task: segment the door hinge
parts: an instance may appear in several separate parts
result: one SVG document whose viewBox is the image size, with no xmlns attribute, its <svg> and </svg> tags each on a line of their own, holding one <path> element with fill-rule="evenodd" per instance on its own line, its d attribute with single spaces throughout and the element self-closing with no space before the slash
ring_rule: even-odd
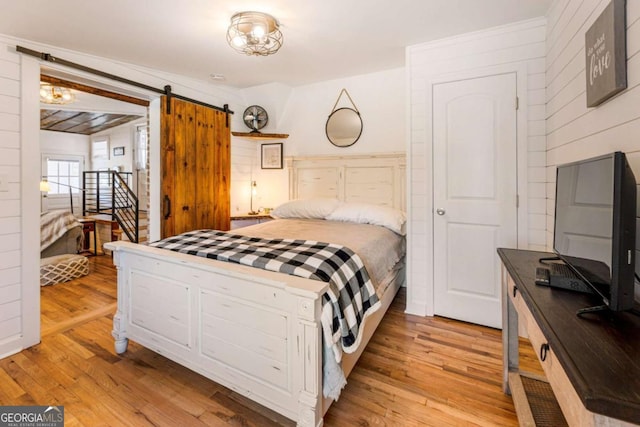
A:
<svg viewBox="0 0 640 427">
<path fill-rule="evenodd" d="M 519 195 L 516 195 L 516 208 L 519 208 Z"/>
<path fill-rule="evenodd" d="M 518 110 L 519 110 L 519 97 L 516 96 L 515 101 L 515 109 Z"/>
</svg>

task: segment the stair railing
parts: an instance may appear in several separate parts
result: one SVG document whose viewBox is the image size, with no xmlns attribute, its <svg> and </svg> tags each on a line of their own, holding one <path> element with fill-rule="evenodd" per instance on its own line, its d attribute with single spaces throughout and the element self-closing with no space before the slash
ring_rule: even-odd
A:
<svg viewBox="0 0 640 427">
<path fill-rule="evenodd" d="M 139 239 L 139 202 L 137 197 L 130 187 L 132 176 L 131 172 L 103 171 L 84 171 L 83 176 L 83 216 L 94 214 L 105 214 L 110 215 L 112 220 L 117 222 L 124 233 L 130 241 L 138 243 Z"/>
<path fill-rule="evenodd" d="M 139 202 L 137 197 L 121 174 L 114 171 L 113 175 L 112 198 L 112 206 L 114 206 L 113 217 L 118 223 L 123 231 L 131 242 L 139 243 Z"/>
</svg>

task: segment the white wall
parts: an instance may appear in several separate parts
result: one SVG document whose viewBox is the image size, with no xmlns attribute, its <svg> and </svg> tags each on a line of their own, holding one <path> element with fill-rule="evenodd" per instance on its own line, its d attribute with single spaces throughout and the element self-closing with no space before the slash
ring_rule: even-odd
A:
<svg viewBox="0 0 640 427">
<path fill-rule="evenodd" d="M 259 159 L 256 154 L 256 145 L 260 145 L 254 141 L 232 137 L 231 148 L 231 204 L 230 211 L 232 216 L 243 215 L 247 214 L 250 210 L 251 201 L 250 189 L 251 181 L 257 179 L 255 175 L 256 167 L 259 167 Z M 254 208 L 258 208 L 257 204 Z"/>
<path fill-rule="evenodd" d="M 260 165 L 260 143 L 283 142 L 284 156 L 339 155 L 402 152 L 406 151 L 406 89 L 404 68 L 389 70 L 322 82 L 293 88 L 279 84 L 265 85 L 242 90 L 246 105 L 262 105 L 269 113 L 269 124 L 261 131 L 290 134 L 287 139 L 271 141 L 254 141 L 255 151 L 254 167 L 251 174 L 258 184 L 257 207 L 274 207 L 288 199 L 288 178 L 286 170 L 261 170 Z M 347 90 L 362 117 L 363 131 L 359 140 L 351 147 L 339 148 L 330 143 L 325 134 L 325 124 L 343 88 Z M 353 107 L 344 93 L 336 108 Z M 241 131 L 249 131 L 243 124 Z M 234 144 L 241 138 L 234 138 Z M 248 201 L 248 189 L 246 195 Z"/>
<path fill-rule="evenodd" d="M 433 254 L 433 249 L 432 224 L 433 218 L 431 165 L 439 159 L 432 159 L 431 120 L 431 86 L 436 82 L 500 73 L 513 72 L 517 74 L 517 90 L 520 103 L 518 114 L 518 193 L 520 197 L 520 207 L 518 215 L 518 246 L 524 248 L 543 249 L 545 244 L 545 158 L 544 123 L 545 19 L 541 18 L 414 46 L 407 47 L 407 71 L 409 90 L 409 184 L 408 284 L 407 311 L 416 314 L 433 315 Z"/>
<path fill-rule="evenodd" d="M 147 122 L 146 117 L 114 127 L 91 135 L 90 141 L 100 140 L 106 137 L 109 142 L 109 146 L 108 150 L 109 154 L 108 159 L 92 159 L 91 156 L 86 170 L 116 169 L 121 168 L 120 172 L 133 172 L 133 167 L 134 159 L 133 155 L 134 151 L 136 126 Z M 124 156 L 114 156 L 113 149 L 117 147 L 124 147 Z"/>
<path fill-rule="evenodd" d="M 289 139 L 267 140 L 251 140 L 239 137 L 232 137 L 232 164 L 231 215 L 245 215 L 251 210 L 251 182 L 255 180 L 257 184 L 257 195 L 253 197 L 253 209 L 274 207 L 288 199 L 288 176 L 284 170 L 264 170 L 260 168 L 262 143 L 283 143 L 283 151 L 286 152 Z M 269 118 L 266 126 L 259 131 L 263 133 L 280 133 L 289 134 L 288 124 L 282 122 L 286 107 L 294 91 L 293 87 L 280 83 L 271 83 L 241 90 L 245 106 L 236 113 L 241 117 L 245 108 L 251 105 L 259 105 L 266 110 Z M 249 128 L 243 123 L 232 129 L 238 132 L 250 132 Z"/>
<path fill-rule="evenodd" d="M 89 146 L 90 137 L 86 135 L 52 131 L 40 130 L 40 149 L 42 154 L 69 154 L 83 157 L 85 162 L 85 168 L 90 167 L 90 144 Z"/>
<path fill-rule="evenodd" d="M 21 214 L 22 210 L 20 189 L 21 179 L 20 110 L 21 101 L 20 72 L 20 56 L 0 48 L 0 176 L 3 181 L 8 181 L 8 191 L 0 191 L 0 357 L 12 351 L 13 347 L 20 345 L 18 341 L 23 328 L 21 296 L 23 288 L 21 276 L 21 255 L 22 227 Z"/>
<path fill-rule="evenodd" d="M 285 155 L 290 156 L 361 154 L 393 152 L 402 152 L 406 150 L 406 89 L 404 67 L 390 70 L 323 82 L 294 88 L 286 107 L 281 122 L 282 129 L 291 135 L 286 142 Z M 350 147 L 339 148 L 330 143 L 325 134 L 325 124 L 343 87 L 347 90 L 360 113 L 363 123 L 363 130 L 360 139 Z M 336 108 L 353 106 L 344 94 Z"/>
<path fill-rule="evenodd" d="M 259 130 L 260 132 L 267 133 L 288 133 L 285 129 L 283 132 L 283 125 L 286 129 L 286 123 L 283 123 L 287 104 L 295 88 L 281 83 L 270 83 L 243 89 L 241 91 L 245 104 L 245 108 L 251 105 L 258 105 L 264 108 L 268 115 L 268 121 L 265 127 Z M 234 129 L 235 131 L 248 132 L 252 130 L 243 124 L 240 129 Z M 242 111 L 238 111 L 239 117 L 244 110 L 243 108 Z"/>
<path fill-rule="evenodd" d="M 556 0 L 548 12 L 546 67 L 546 115 L 547 165 L 546 172 L 547 194 L 546 241 L 548 250 L 552 248 L 556 165 L 620 150 L 626 153 L 638 182 L 640 181 L 640 0 L 627 0 L 627 89 L 596 108 L 586 108 L 586 90 L 584 34 L 608 4 L 610 0 Z M 640 257 L 636 256 L 636 270 L 640 265 Z M 640 233 L 637 246 L 640 249 Z"/>
</svg>

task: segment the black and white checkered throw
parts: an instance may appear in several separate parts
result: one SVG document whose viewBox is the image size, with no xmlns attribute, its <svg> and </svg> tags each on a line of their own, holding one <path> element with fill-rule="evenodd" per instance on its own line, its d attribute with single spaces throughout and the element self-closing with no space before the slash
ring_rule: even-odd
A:
<svg viewBox="0 0 640 427">
<path fill-rule="evenodd" d="M 329 290 L 323 295 L 322 324 L 325 342 L 331 344 L 337 361 L 341 360 L 342 351 L 350 353 L 356 350 L 360 340 L 360 327 L 365 317 L 379 308 L 380 303 L 364 265 L 359 256 L 349 249 L 341 245 L 314 241 L 287 239 L 265 239 L 232 234 L 213 230 L 196 230 L 151 243 L 151 246 L 222 261 L 231 262 L 282 273 L 328 282 Z"/>
</svg>

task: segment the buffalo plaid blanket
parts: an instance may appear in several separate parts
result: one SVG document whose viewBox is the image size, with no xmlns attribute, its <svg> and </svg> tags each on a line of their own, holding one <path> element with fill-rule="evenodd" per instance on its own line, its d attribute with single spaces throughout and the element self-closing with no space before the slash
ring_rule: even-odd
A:
<svg viewBox="0 0 640 427">
<path fill-rule="evenodd" d="M 211 230 L 196 230 L 151 243 L 151 246 L 223 261 L 231 262 L 321 281 L 329 282 L 329 289 L 323 296 L 323 305 L 321 319 L 325 342 L 331 346 L 338 362 L 341 360 L 342 351 L 350 353 L 356 350 L 360 340 L 360 327 L 365 317 L 379 308 L 380 304 L 371 281 L 360 257 L 348 248 L 340 245 L 314 241 L 287 239 L 265 239 L 232 234 Z"/>
</svg>

